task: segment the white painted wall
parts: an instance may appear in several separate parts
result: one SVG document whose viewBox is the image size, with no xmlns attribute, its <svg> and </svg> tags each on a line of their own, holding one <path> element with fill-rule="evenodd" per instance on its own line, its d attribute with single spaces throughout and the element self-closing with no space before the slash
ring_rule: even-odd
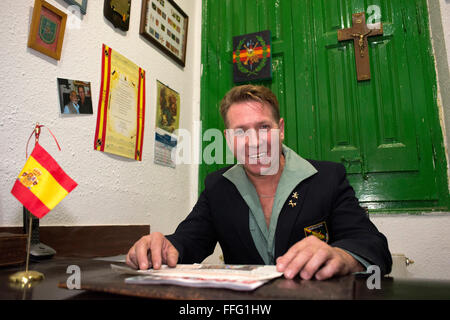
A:
<svg viewBox="0 0 450 320">
<path fill-rule="evenodd" d="M 61 202 L 56 208 L 41 220 L 41 225 L 107 225 L 150 224 L 153 230 L 172 232 L 175 226 L 190 210 L 197 196 L 197 185 L 198 175 L 196 166 L 180 165 L 175 169 L 154 165 L 153 159 L 156 95 L 156 83 L 157 79 L 179 92 L 181 97 L 181 116 L 180 127 L 191 130 L 193 121 L 199 118 L 201 27 L 201 1 L 177 0 L 177 4 L 189 15 L 188 39 L 186 65 L 184 69 L 173 62 L 146 40 L 139 35 L 141 1 L 132 1 L 129 32 L 118 31 L 103 16 L 103 1 L 93 0 L 88 1 L 87 14 L 82 16 L 81 21 L 77 18 L 67 24 L 60 62 L 27 47 L 27 42 L 34 0 L 1 0 L 0 7 L 4 27 L 0 28 L 0 37 L 6 45 L 0 46 L 0 138 L 0 226 L 22 226 L 22 206 L 10 193 L 14 180 L 24 165 L 26 142 L 36 122 L 49 126 L 60 142 L 62 149 L 61 153 L 44 127 L 40 142 L 70 176 L 78 183 L 78 187 Z M 142 163 L 93 150 L 100 82 L 102 46 L 103 42 L 146 70 L 146 114 Z M 83 115 L 76 117 L 60 117 L 56 77 L 91 81 L 93 100 L 94 115 Z M 47 0 L 53 5 L 67 13 L 69 5 L 62 0 Z"/>
<path fill-rule="evenodd" d="M 388 238 L 388 242 L 391 253 L 403 254 L 414 261 L 414 264 L 407 267 L 408 276 L 415 278 L 444 279 L 450 280 L 450 217 L 449 213 L 426 213 L 418 215 L 399 214 L 391 215 L 383 215 L 371 214 L 370 219 L 384 235 Z"/>
<path fill-rule="evenodd" d="M 194 121 L 199 119 L 200 89 L 201 0 L 176 0 L 190 18 L 186 66 L 183 70 L 138 35 L 141 1 L 132 1 L 130 30 L 126 33 L 115 30 L 103 16 L 103 1 L 89 0 L 88 13 L 81 18 L 80 29 L 67 29 L 60 62 L 26 47 L 33 4 L 33 0 L 0 0 L 3 26 L 0 30 L 0 37 L 5 45 L 0 48 L 0 111 L 0 182 L 0 226 L 22 226 L 21 206 L 10 193 L 15 178 L 22 168 L 25 160 L 25 144 L 35 122 L 48 125 L 56 135 L 64 150 L 59 153 L 49 134 L 43 131 L 41 143 L 55 158 L 71 177 L 80 185 L 48 215 L 41 220 L 41 225 L 68 225 L 151 224 L 153 230 L 170 233 L 190 210 L 197 198 L 198 166 L 181 165 L 174 169 L 153 165 L 156 78 L 181 93 L 181 118 L 180 127 L 191 130 Z M 101 43 L 107 44 L 136 63 L 147 71 L 146 87 L 147 99 L 143 162 L 138 162 L 94 151 L 93 145 L 100 80 Z M 436 214 L 408 215 L 372 215 L 371 220 L 387 236 L 392 253 L 402 253 L 416 262 L 408 268 L 410 276 L 419 278 L 450 279 L 450 214 Z M 62 118 L 59 113 L 58 96 L 56 85 L 56 77 L 91 80 L 95 115 L 72 118 Z M 450 0 L 440 0 L 447 51 L 450 52 Z M 62 0 L 47 0 L 64 11 L 69 6 Z M 219 251 L 208 261 L 218 262 Z"/>
<path fill-rule="evenodd" d="M 448 62 L 449 67 L 450 65 L 450 14 L 450 0 L 439 0 L 440 7 L 442 19 L 442 23 L 444 31 L 444 35 L 446 47 Z"/>
</svg>

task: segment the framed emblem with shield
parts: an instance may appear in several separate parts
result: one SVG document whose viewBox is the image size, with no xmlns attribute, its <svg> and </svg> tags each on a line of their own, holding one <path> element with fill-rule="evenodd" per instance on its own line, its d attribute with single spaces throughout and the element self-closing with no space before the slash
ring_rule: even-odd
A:
<svg viewBox="0 0 450 320">
<path fill-rule="evenodd" d="M 43 0 L 35 0 L 32 19 L 28 41 L 28 47 L 29 47 L 55 59 L 60 61 L 61 52 L 63 43 L 65 28 L 67 17 L 65 13 Z"/>
<path fill-rule="evenodd" d="M 233 37 L 233 81 L 238 83 L 254 81 L 267 80 L 272 78 L 271 57 L 271 34 L 270 30 L 262 31 Z"/>
</svg>

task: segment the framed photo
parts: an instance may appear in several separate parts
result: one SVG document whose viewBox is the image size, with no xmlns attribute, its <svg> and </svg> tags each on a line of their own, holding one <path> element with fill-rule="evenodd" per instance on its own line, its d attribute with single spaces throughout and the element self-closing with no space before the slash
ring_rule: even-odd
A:
<svg viewBox="0 0 450 320">
<path fill-rule="evenodd" d="M 34 8 L 28 41 L 28 47 L 32 48 L 57 60 L 60 59 L 63 42 L 67 16 L 65 13 L 43 0 L 35 0 Z"/>
<path fill-rule="evenodd" d="M 58 89 L 60 101 L 60 108 L 61 114 L 93 114 L 92 100 L 91 89 L 91 85 L 88 81 L 65 79 L 61 78 L 57 78 L 58 85 Z"/>
<path fill-rule="evenodd" d="M 89 0 L 63 0 L 69 4 L 78 6 L 79 7 L 82 14 L 86 14 L 87 6 L 87 1 Z"/>
<path fill-rule="evenodd" d="M 140 27 L 140 34 L 156 46 L 176 62 L 183 67 L 185 66 L 188 26 L 188 17 L 176 3 L 172 0 L 143 0 L 142 3 Z"/>
</svg>

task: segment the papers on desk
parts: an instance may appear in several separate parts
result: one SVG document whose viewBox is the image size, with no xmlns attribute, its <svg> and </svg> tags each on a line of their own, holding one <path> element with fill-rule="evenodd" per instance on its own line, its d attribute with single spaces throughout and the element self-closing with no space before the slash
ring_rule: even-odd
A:
<svg viewBox="0 0 450 320">
<path fill-rule="evenodd" d="M 193 287 L 224 288 L 243 291 L 250 291 L 259 287 L 270 280 L 280 277 L 282 273 L 276 271 L 276 266 L 254 265 L 223 265 L 201 264 L 178 264 L 174 269 L 164 265 L 158 270 L 151 269 L 147 270 L 136 270 L 128 267 L 111 264 L 112 271 L 124 274 L 136 275 L 125 279 L 125 283 L 146 285 L 157 284 L 166 284 Z"/>
</svg>

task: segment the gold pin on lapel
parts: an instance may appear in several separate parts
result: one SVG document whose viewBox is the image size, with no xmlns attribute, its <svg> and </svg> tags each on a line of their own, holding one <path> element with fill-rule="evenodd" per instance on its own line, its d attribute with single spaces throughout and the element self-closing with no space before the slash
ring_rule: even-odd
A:
<svg viewBox="0 0 450 320">
<path fill-rule="evenodd" d="M 296 202 L 292 202 L 292 200 L 289 200 L 288 206 L 289 204 L 292 208 L 296 206 Z"/>
<path fill-rule="evenodd" d="M 298 199 L 298 192 L 294 192 L 292 195 L 293 198 Z"/>
</svg>

